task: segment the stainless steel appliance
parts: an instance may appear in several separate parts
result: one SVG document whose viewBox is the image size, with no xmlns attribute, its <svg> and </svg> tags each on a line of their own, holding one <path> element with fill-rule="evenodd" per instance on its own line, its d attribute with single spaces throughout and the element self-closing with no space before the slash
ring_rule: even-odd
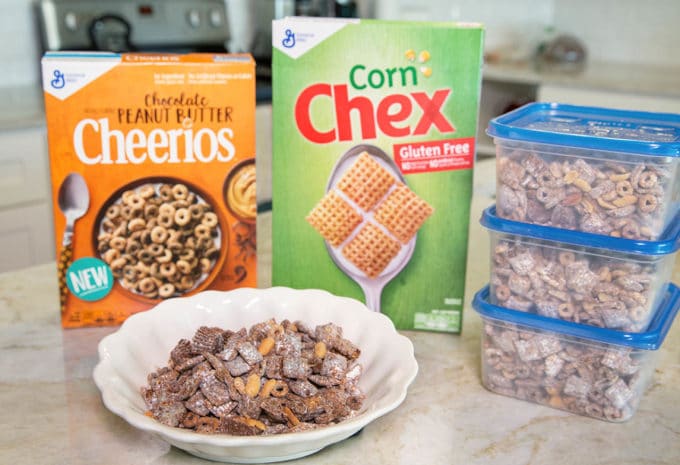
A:
<svg viewBox="0 0 680 465">
<path fill-rule="evenodd" d="M 271 100 L 271 20 L 290 15 L 321 16 L 346 16 L 356 11 L 352 0 L 36 0 L 37 19 L 43 51 L 82 50 L 99 50 L 117 52 L 135 51 L 152 52 L 250 52 L 257 61 L 257 93 L 258 103 Z"/>
<path fill-rule="evenodd" d="M 348 0 L 107 0 L 37 0 L 36 7 L 43 50 L 104 50 L 118 52 L 135 50 L 144 51 L 216 51 L 249 52 L 259 59 L 271 58 L 271 20 L 290 15 L 317 16 L 351 16 L 356 14 L 356 2 Z"/>
<path fill-rule="evenodd" d="M 36 7 L 43 48 L 47 50 L 105 50 L 118 52 L 134 50 L 151 51 L 224 51 L 230 34 L 225 0 L 39 0 Z"/>
<path fill-rule="evenodd" d="M 353 0 L 225 0 L 229 14 L 229 22 L 232 33 L 229 43 L 230 51 L 250 52 L 259 61 L 271 59 L 272 51 L 271 25 L 272 20 L 288 16 L 323 16 L 338 17 L 357 16 L 357 3 Z"/>
</svg>

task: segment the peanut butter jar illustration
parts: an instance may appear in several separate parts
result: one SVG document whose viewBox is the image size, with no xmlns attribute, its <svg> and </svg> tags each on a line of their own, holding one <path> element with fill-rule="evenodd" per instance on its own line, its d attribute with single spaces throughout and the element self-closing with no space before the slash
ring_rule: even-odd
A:
<svg viewBox="0 0 680 465">
<path fill-rule="evenodd" d="M 243 161 L 234 166 L 226 177 L 224 188 L 224 199 L 227 207 L 232 214 L 242 221 L 249 223 L 255 223 L 257 212 L 255 159 L 251 158 Z"/>
<path fill-rule="evenodd" d="M 167 299 L 199 291 L 207 287 L 219 271 L 226 256 L 227 242 L 227 232 L 212 199 L 198 188 L 182 180 L 168 177 L 164 178 L 143 178 L 126 185 L 117 191 L 104 203 L 95 223 L 94 240 L 97 255 L 110 266 L 113 275 L 119 285 L 136 297 L 149 300 Z"/>
</svg>

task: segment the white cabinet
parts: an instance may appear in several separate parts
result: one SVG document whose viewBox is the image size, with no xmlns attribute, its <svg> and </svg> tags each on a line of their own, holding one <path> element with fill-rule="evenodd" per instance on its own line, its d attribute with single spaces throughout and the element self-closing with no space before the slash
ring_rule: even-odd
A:
<svg viewBox="0 0 680 465">
<path fill-rule="evenodd" d="M 490 120 L 516 107 L 530 102 L 536 100 L 537 85 L 532 83 L 498 80 L 485 78 L 482 83 L 479 114 L 477 134 L 477 152 L 479 156 L 495 156 L 495 147 L 492 138 L 485 134 Z"/>
<path fill-rule="evenodd" d="M 51 199 L 46 131 L 43 126 L 0 130 L 0 257 L 0 272 L 48 262 L 54 260 L 53 217 Z"/>
<path fill-rule="evenodd" d="M 39 202 L 12 208 L 0 210 L 0 248 L 4 257 L 0 262 L 0 272 L 8 271 L 54 260 L 55 253 L 52 232 L 53 228 L 51 207 L 45 202 Z"/>
</svg>

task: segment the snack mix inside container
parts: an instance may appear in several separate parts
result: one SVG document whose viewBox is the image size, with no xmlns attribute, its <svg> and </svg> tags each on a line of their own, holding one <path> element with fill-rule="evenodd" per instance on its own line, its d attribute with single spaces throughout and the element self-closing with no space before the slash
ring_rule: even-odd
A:
<svg viewBox="0 0 680 465">
<path fill-rule="evenodd" d="M 506 309 L 489 303 L 489 287 L 478 292 L 473 301 L 473 306 L 483 319 L 481 343 L 482 382 L 487 389 L 496 393 L 611 422 L 624 422 L 634 415 L 654 371 L 656 351 L 660 346 L 671 325 L 680 305 L 678 288 L 671 284 L 658 312 L 646 333 L 625 333 L 582 325 Z"/>
<path fill-rule="evenodd" d="M 680 184 L 678 180 L 678 158 L 680 154 L 680 115 L 613 110 L 557 104 L 533 103 L 491 120 L 487 133 L 494 138 L 497 150 L 497 208 L 500 217 L 529 223 L 639 240 L 657 240 L 678 211 L 680 200 Z"/>
<path fill-rule="evenodd" d="M 644 331 L 653 317 L 670 281 L 680 235 L 676 232 L 680 226 L 678 220 L 659 241 L 636 241 L 526 224 L 501 218 L 496 215 L 497 208 L 491 207 L 483 212 L 481 224 L 490 230 L 491 254 L 490 303 L 508 308 L 587 325 L 631 332 Z"/>
</svg>

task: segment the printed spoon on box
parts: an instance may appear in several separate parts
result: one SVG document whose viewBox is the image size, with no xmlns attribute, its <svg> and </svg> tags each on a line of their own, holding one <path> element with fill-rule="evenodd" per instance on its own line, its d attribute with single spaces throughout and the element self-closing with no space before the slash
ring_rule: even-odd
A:
<svg viewBox="0 0 680 465">
<path fill-rule="evenodd" d="M 66 219 L 65 227 L 62 240 L 62 244 L 59 256 L 58 267 L 58 275 L 59 283 L 61 312 L 64 313 L 66 300 L 68 293 L 68 289 L 66 281 L 66 273 L 71 261 L 73 253 L 73 244 L 74 228 L 75 222 L 85 214 L 89 207 L 90 198 L 88 188 L 82 175 L 74 172 L 67 175 L 60 186 L 58 194 L 58 205 Z"/>
<path fill-rule="evenodd" d="M 367 307 L 376 312 L 380 312 L 382 290 L 390 281 L 400 273 L 410 260 L 415 248 L 416 234 L 409 240 L 390 261 L 384 269 L 375 277 L 370 277 L 349 260 L 343 253 L 343 245 L 348 243 L 361 228 L 361 224 L 346 241 L 338 247 L 334 247 L 326 241 L 326 247 L 331 258 L 337 266 L 341 270 L 361 287 L 364 293 Z M 352 148 L 339 158 L 330 175 L 326 190 L 328 192 L 335 189 L 341 178 L 363 153 L 367 153 L 393 176 L 400 183 L 406 184 L 404 177 L 392 159 L 378 147 L 362 144 Z M 372 212 L 363 212 L 364 224 L 369 223 L 379 227 L 377 222 L 372 219 Z"/>
</svg>

